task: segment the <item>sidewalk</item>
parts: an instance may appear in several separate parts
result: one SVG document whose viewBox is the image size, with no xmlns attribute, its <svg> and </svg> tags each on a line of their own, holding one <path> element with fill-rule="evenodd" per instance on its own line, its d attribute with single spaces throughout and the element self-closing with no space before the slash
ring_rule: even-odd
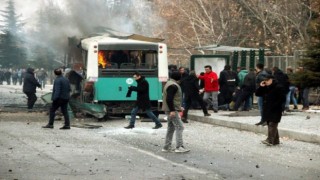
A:
<svg viewBox="0 0 320 180">
<path fill-rule="evenodd" d="M 310 110 L 305 112 L 299 111 L 291 112 L 287 112 L 283 115 L 278 127 L 280 137 L 288 138 L 307 142 L 320 144 L 320 110 Z M 267 126 L 257 126 L 254 124 L 260 121 L 259 110 L 243 111 L 236 112 L 232 111 L 219 111 L 218 113 L 214 113 L 210 110 L 211 116 L 207 117 L 203 117 L 203 112 L 200 110 L 190 110 L 189 113 L 189 119 L 191 120 L 227 127 L 247 131 L 258 133 L 267 134 Z"/>
</svg>

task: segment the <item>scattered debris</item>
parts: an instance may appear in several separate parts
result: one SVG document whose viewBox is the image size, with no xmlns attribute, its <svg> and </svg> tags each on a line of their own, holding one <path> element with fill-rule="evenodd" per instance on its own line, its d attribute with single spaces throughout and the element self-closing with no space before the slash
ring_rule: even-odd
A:
<svg viewBox="0 0 320 180">
<path fill-rule="evenodd" d="M 82 128 L 92 129 L 95 129 L 103 127 L 102 125 L 98 125 L 84 124 L 80 123 L 82 124 L 74 124 L 70 125 L 73 127 Z"/>
</svg>

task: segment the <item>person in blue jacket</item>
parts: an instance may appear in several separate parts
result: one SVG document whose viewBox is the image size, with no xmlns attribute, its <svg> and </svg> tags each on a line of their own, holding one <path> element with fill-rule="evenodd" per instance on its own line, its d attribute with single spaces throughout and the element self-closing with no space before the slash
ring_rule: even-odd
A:
<svg viewBox="0 0 320 180">
<path fill-rule="evenodd" d="M 52 105 L 50 109 L 49 119 L 49 123 L 45 126 L 42 127 L 45 128 L 53 128 L 54 121 L 55 115 L 56 110 L 60 107 L 65 120 L 65 122 L 64 126 L 59 129 L 70 129 L 70 122 L 67 107 L 68 109 L 68 104 L 70 97 L 70 84 L 68 79 L 62 76 L 62 70 L 60 69 L 56 69 L 55 68 L 54 73 L 56 75 L 56 79 L 54 80 L 52 96 Z"/>
</svg>

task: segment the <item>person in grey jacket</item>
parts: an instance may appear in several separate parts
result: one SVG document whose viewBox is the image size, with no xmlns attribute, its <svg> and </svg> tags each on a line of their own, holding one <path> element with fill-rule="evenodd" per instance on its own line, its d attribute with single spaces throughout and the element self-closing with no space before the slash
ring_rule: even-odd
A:
<svg viewBox="0 0 320 180">
<path fill-rule="evenodd" d="M 27 96 L 28 97 L 27 104 L 28 108 L 28 112 L 31 112 L 35 103 L 37 99 L 36 92 L 36 87 L 41 88 L 41 86 L 37 80 L 36 79 L 34 73 L 34 69 L 32 68 L 28 68 L 25 74 L 23 86 L 23 91 Z"/>
<path fill-rule="evenodd" d="M 45 128 L 53 128 L 54 121 L 55 115 L 56 110 L 60 107 L 65 120 L 65 122 L 64 126 L 59 129 L 70 129 L 70 122 L 67 107 L 68 109 L 68 104 L 70 97 L 70 93 L 71 89 L 70 88 L 70 84 L 68 79 L 62 76 L 62 70 L 60 69 L 55 69 L 53 73 L 57 76 L 55 80 L 54 80 L 52 96 L 52 105 L 50 109 L 49 119 L 49 123 L 45 126 L 42 127 Z"/>
</svg>

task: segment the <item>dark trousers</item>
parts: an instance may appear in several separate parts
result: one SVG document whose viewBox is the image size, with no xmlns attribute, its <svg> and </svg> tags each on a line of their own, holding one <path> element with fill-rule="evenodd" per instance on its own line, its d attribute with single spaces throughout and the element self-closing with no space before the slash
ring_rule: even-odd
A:
<svg viewBox="0 0 320 180">
<path fill-rule="evenodd" d="M 185 108 L 183 112 L 183 118 L 187 119 L 188 117 L 188 110 L 190 109 L 192 102 L 193 101 L 194 101 L 198 102 L 202 109 L 204 114 L 208 114 L 207 107 L 206 109 L 206 104 L 204 102 L 202 98 L 199 94 L 192 94 L 194 95 L 189 95 L 185 96 Z"/>
<path fill-rule="evenodd" d="M 27 102 L 28 109 L 33 109 L 33 107 L 37 99 L 37 97 L 35 93 L 25 93 L 27 96 L 28 97 Z"/>
<path fill-rule="evenodd" d="M 278 128 L 278 123 L 270 122 L 268 122 L 268 136 L 267 141 L 272 144 L 275 145 L 280 143 L 279 139 Z"/>
<path fill-rule="evenodd" d="M 49 125 L 53 125 L 54 123 L 55 114 L 56 110 L 60 107 L 60 108 L 65 120 L 65 126 L 70 126 L 70 122 L 68 114 L 68 104 L 69 100 L 61 99 L 59 99 L 54 101 L 53 100 L 52 105 L 50 109 L 49 120 Z"/>
<path fill-rule="evenodd" d="M 235 104 L 233 110 L 237 111 L 240 106 L 241 106 L 244 101 L 248 100 L 248 99 L 252 94 L 252 92 L 251 91 L 241 90 L 236 99 Z M 246 108 L 248 107 L 244 107 Z M 248 109 L 244 109 L 246 110 Z"/>
</svg>

